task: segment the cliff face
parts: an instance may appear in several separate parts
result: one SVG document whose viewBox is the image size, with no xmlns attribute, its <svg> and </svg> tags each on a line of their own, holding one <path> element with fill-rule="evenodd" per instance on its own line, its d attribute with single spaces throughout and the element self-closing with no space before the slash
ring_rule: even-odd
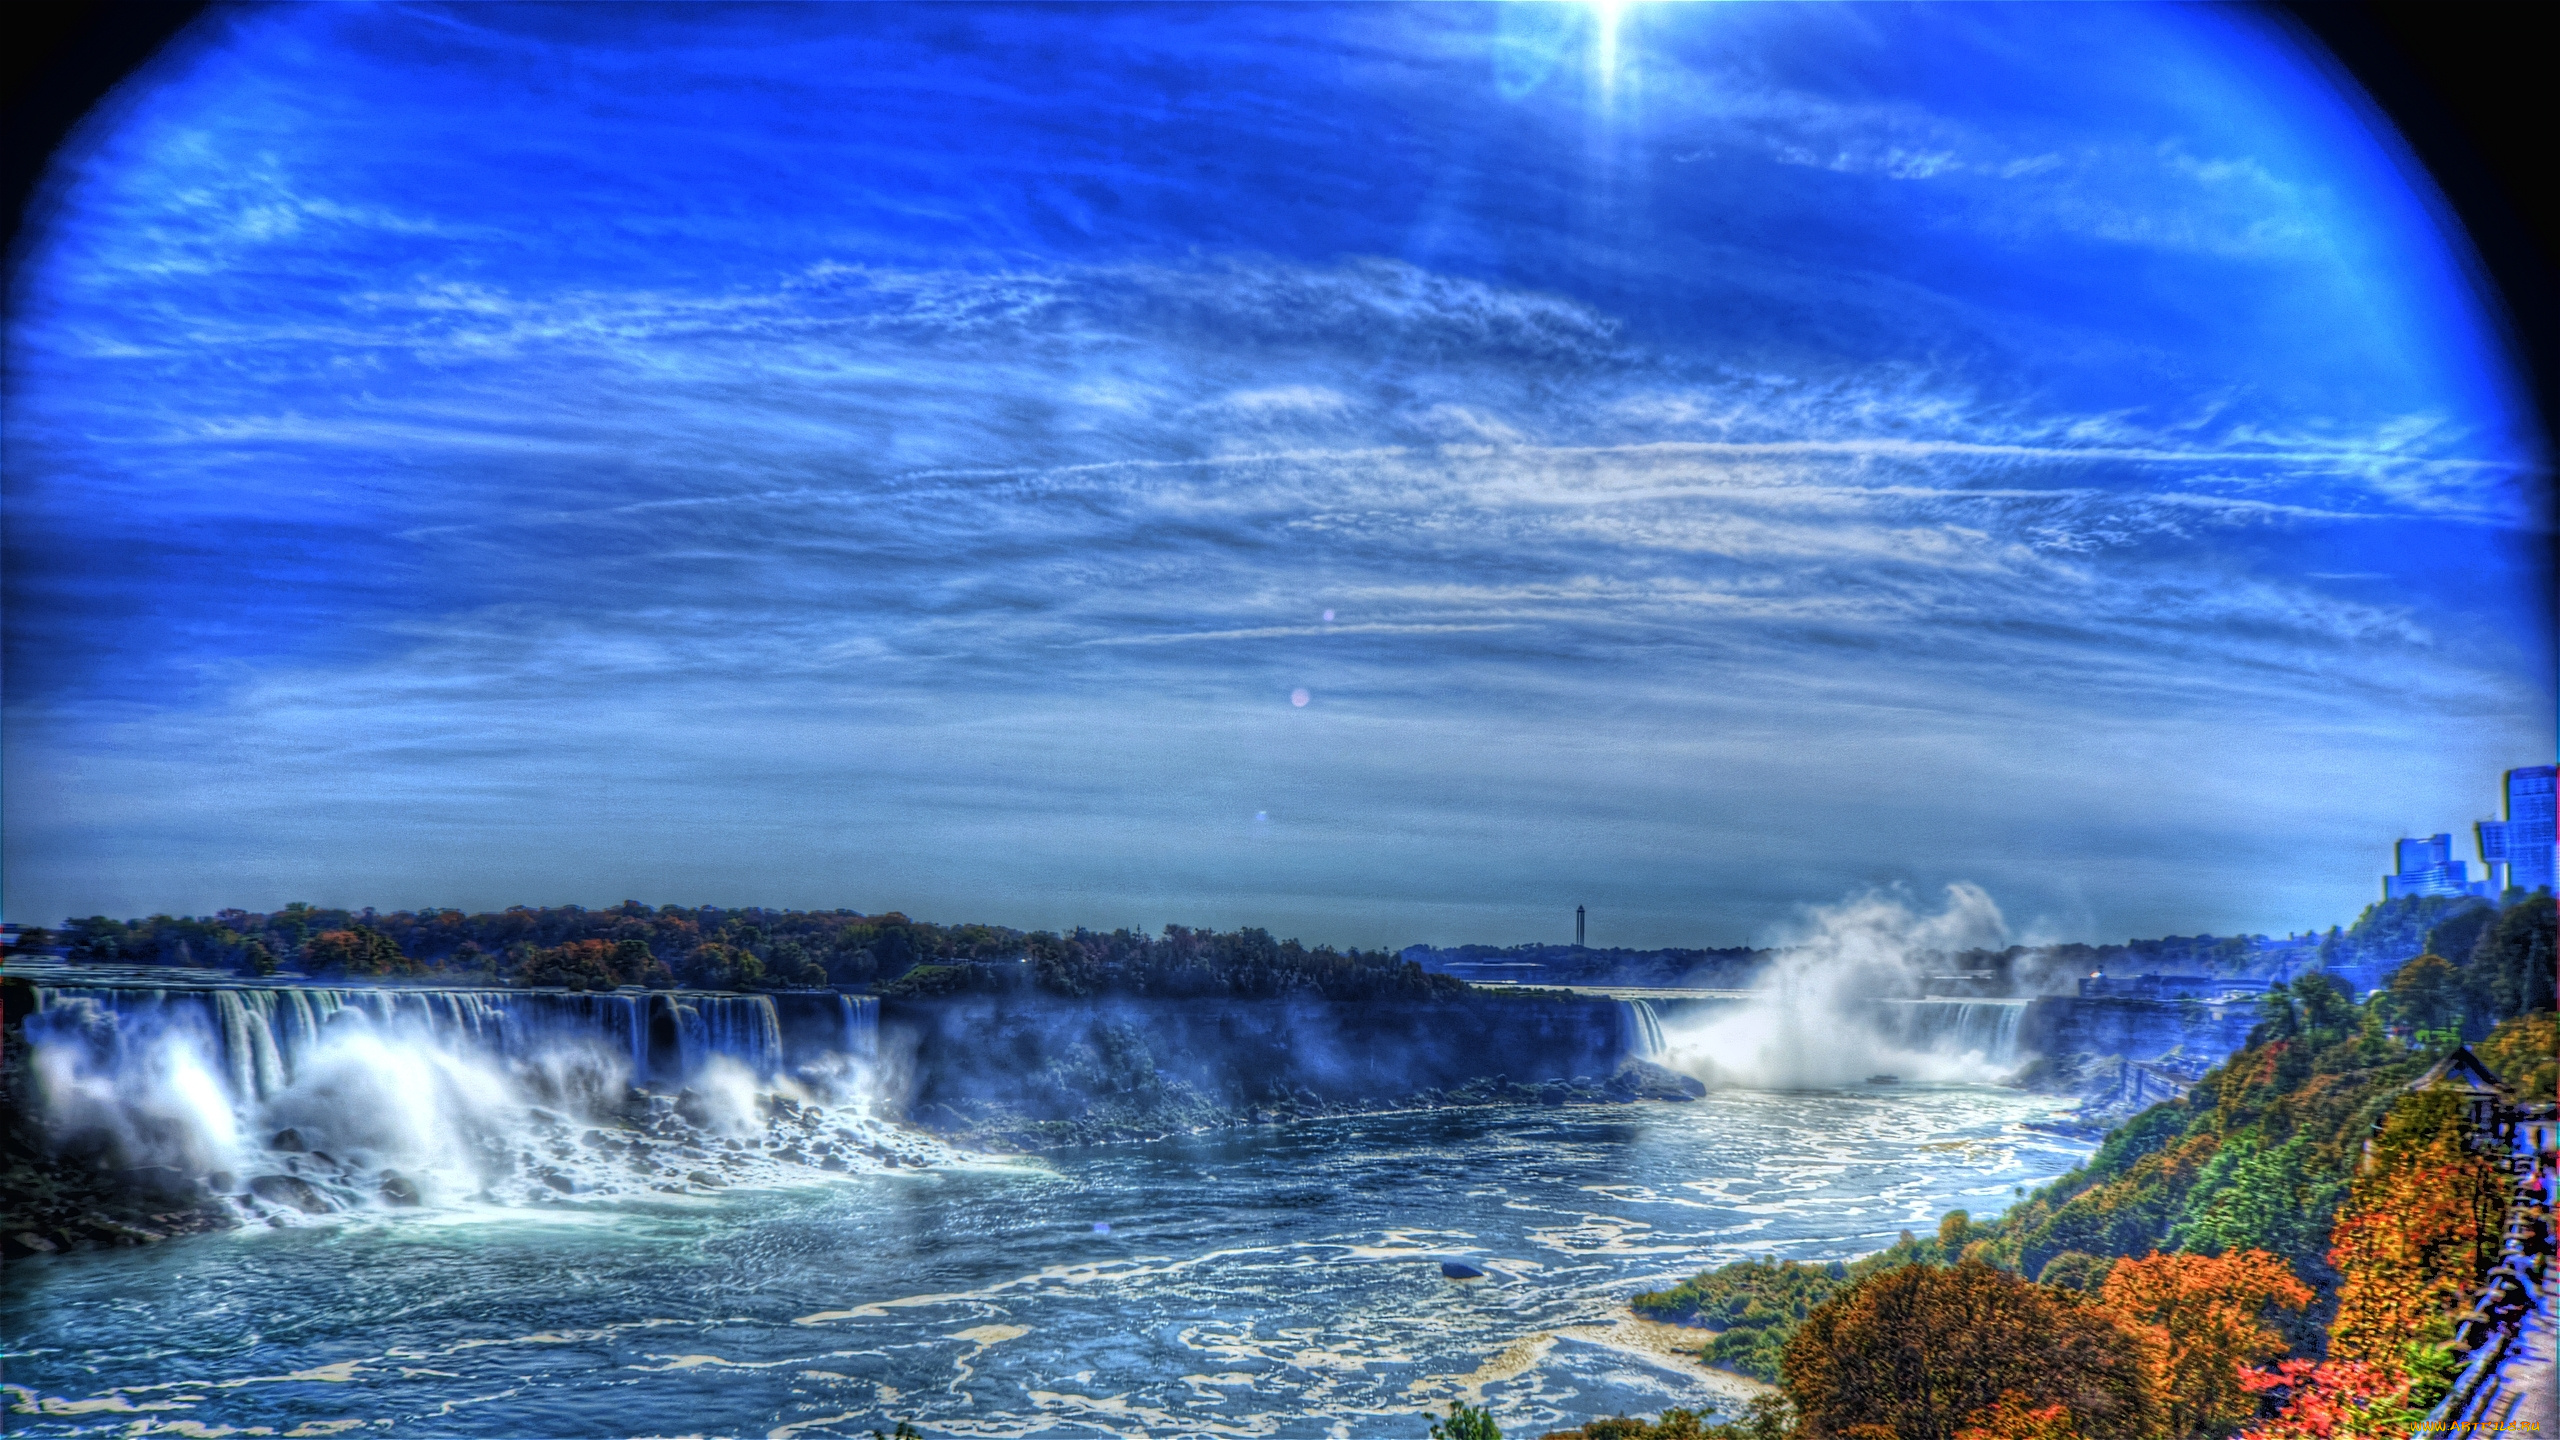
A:
<svg viewBox="0 0 2560 1440">
<path fill-rule="evenodd" d="M 2176 1051 L 2210 1065 L 2243 1046 L 2259 1014 L 2255 1002 L 2226 1004 L 2149 999 L 2048 997 L 2031 1002 L 2021 1023 L 2018 1044 L 2022 1051 L 2055 1058 L 2077 1054 L 2152 1061 Z"/>
<path fill-rule="evenodd" d="M 1449 1001 L 1347 1003 L 1136 999 L 1068 1003 L 1024 994 L 884 1001 L 881 1014 L 881 1058 L 902 1081 L 911 1116 L 937 1128 L 1005 1133 L 1018 1144 L 1053 1143 L 1404 1103 L 1504 1098 L 1607 1100 L 1693 1092 L 1669 1077 L 1624 1068 L 1628 1023 L 1624 1007 L 1611 1000 L 1489 995 Z"/>
</svg>

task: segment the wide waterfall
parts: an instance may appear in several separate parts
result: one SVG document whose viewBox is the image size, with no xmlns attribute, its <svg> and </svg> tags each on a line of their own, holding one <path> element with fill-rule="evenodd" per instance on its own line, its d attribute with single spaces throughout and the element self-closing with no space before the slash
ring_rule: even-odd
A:
<svg viewBox="0 0 2560 1440">
<path fill-rule="evenodd" d="M 1902 1038 L 1914 1048 L 1939 1054 L 1977 1056 L 1986 1064 L 2002 1066 L 2019 1063 L 2018 1037 L 2029 999 L 1977 999 L 1933 997 L 1919 1000 L 1886 1002 Z"/>
<path fill-rule="evenodd" d="M 20 990 L 31 1069 L 45 1122 L 61 1142 L 179 1193 L 228 1198 L 244 1210 L 281 1219 L 372 1205 L 474 1201 L 509 1204 L 645 1190 L 683 1194 L 817 1170 L 842 1171 L 925 1162 L 934 1146 L 871 1115 L 878 1001 L 826 991 L 741 994 L 669 991 L 561 992 L 221 983 L 174 985 L 139 977 L 56 985 L 47 977 Z"/>
<path fill-rule="evenodd" d="M 786 1069 L 782 1016 L 772 995 L 629 991 L 602 993 L 394 988 L 37 986 L 27 1035 L 37 1045 L 78 1039 L 111 1066 L 125 1050 L 189 1036 L 207 1051 L 234 1102 L 268 1099 L 289 1085 L 332 1023 L 351 1013 L 386 1031 L 408 1031 L 441 1043 L 523 1061 L 570 1046 L 600 1047 L 626 1061 L 631 1083 L 680 1083 L 716 1057 L 736 1062 L 758 1077 L 772 1077 Z M 876 1053 L 878 1000 L 867 996 L 786 994 L 781 1003 L 822 1023 L 795 1048 L 867 1058 Z"/>
</svg>

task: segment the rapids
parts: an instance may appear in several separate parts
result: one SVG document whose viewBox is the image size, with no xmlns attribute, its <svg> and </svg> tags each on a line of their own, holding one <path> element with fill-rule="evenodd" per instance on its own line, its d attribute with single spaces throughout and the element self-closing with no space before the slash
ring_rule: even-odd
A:
<svg viewBox="0 0 2560 1440">
<path fill-rule="evenodd" d="M 1983 1215 L 2084 1156 L 2085 1147 L 2035 1127 L 2048 1102 L 1989 1086 L 1911 1085 L 1794 1094 L 1729 1089 L 1690 1105 L 1483 1107 L 1361 1116 L 1012 1160 L 936 1153 L 917 1165 L 836 1174 L 766 1159 L 725 1187 L 452 1194 L 413 1208 L 364 1207 L 146 1247 L 13 1260 L 0 1312 L 12 1433 L 296 1434 L 861 1436 L 909 1419 L 930 1435 L 1413 1436 L 1453 1397 L 1485 1400 L 1511 1434 L 1623 1411 L 1732 1402 L 1744 1387 L 1673 1351 L 1698 1337 L 1633 1319 L 1628 1295 L 1743 1256 L 1849 1257 L 1961 1205 Z M 1483 1268 L 1485 1280 L 1444 1280 L 1443 1257 Z"/>
</svg>

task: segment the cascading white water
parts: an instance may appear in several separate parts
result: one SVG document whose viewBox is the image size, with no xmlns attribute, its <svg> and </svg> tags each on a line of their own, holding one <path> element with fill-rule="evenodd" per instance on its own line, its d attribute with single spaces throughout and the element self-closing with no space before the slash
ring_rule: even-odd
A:
<svg viewBox="0 0 2560 1440">
<path fill-rule="evenodd" d="M 414 1030 L 440 1042 L 521 1059 L 566 1044 L 601 1045 L 625 1058 L 632 1079 L 677 1081 L 715 1058 L 733 1061 L 761 1077 L 782 1069 L 783 1045 L 773 1000 L 762 995 L 599 994 L 358 988 L 240 987 L 180 989 L 38 986 L 30 1039 L 40 1041 L 83 1004 L 110 1018 L 118 1035 L 191 1032 L 201 1039 L 235 1097 L 261 1100 L 290 1083 L 302 1058 L 321 1042 L 330 1021 L 343 1011 L 356 1010 L 381 1027 Z M 654 1075 L 650 1062 L 652 1005 L 674 1005 L 679 1023 L 678 1069 Z M 848 1017 L 864 1016 L 863 1051 L 872 1048 L 877 1001 L 869 997 L 839 997 Z M 857 1023 L 849 1017 L 845 1032 L 851 1040 Z"/>
<path fill-rule="evenodd" d="M 1915 1050 L 1948 1056 L 1971 1057 L 1991 1066 L 2013 1066 L 2021 1060 L 2016 1041 L 2029 1000 L 2019 999 L 1932 998 L 1886 1003 L 1899 1019 L 1895 1028 Z"/>
<path fill-rule="evenodd" d="M 1643 999 L 1629 999 L 1619 1001 L 1622 1024 L 1624 1051 L 1633 1058 L 1649 1061 L 1659 1061 L 1667 1049 L 1662 1025 L 1651 1003 Z"/>
<path fill-rule="evenodd" d="M 778 1017 L 772 1000 L 765 996 L 706 995 L 687 997 L 677 1003 L 682 1061 L 688 1070 L 696 1069 L 715 1056 L 735 1060 L 757 1074 L 771 1074 L 781 1065 L 782 1043 Z"/>
<path fill-rule="evenodd" d="M 130 1166 L 160 1166 L 283 1218 L 368 1204 L 443 1199 L 517 1201 L 638 1188 L 684 1192 L 787 1172 L 864 1168 L 917 1143 L 867 1118 L 878 1003 L 869 997 L 795 996 L 790 1047 L 773 996 L 648 992 L 584 993 L 247 986 L 42 985 L 25 1026 L 42 1095 L 55 1131 Z M 642 1080 L 685 1091 L 656 1097 L 628 1087 Z"/>
<path fill-rule="evenodd" d="M 843 1049 L 846 1054 L 866 1060 L 876 1059 L 878 1052 L 878 999 L 867 996 L 839 995 L 843 1016 Z"/>
</svg>

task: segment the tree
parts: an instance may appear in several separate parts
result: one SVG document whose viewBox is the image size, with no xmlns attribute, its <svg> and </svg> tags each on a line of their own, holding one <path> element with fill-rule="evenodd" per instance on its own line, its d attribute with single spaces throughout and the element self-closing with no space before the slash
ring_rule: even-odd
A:
<svg viewBox="0 0 2560 1440">
<path fill-rule="evenodd" d="M 2141 1347 L 2104 1312 L 1975 1261 L 1945 1268 L 1914 1264 L 1872 1276 L 1813 1310 L 1799 1327 L 1785 1355 L 1785 1387 L 1809 1440 L 1845 1440 L 1882 1431 L 1901 1440 L 1951 1440 L 1977 1416 L 2010 1400 L 2030 1411 L 2061 1404 L 2072 1414 L 2086 1440 L 2136 1440 L 2153 1432 L 2157 1408 Z"/>
<path fill-rule="evenodd" d="M 2016 1392 L 2010 1392 L 1991 1408 L 1977 1413 L 1957 1435 L 1957 1440 L 2082 1440 L 2067 1406 L 2057 1403 L 2035 1408 Z"/>
<path fill-rule="evenodd" d="M 322 930 L 303 945 L 302 958 L 307 967 L 324 972 L 333 971 L 349 975 L 377 975 L 407 973 L 417 968 L 387 935 L 361 924 L 343 928 Z"/>
<path fill-rule="evenodd" d="M 712 989 L 755 989 L 764 979 L 764 965 L 753 953 L 740 947 L 714 942 L 697 947 L 687 958 L 683 973 L 684 984 Z"/>
<path fill-rule="evenodd" d="M 2394 1107 L 2374 1145 L 2373 1166 L 2353 1182 L 2348 1205 L 2333 1228 L 2329 1262 L 2345 1277 L 2330 1330 L 2329 1359 L 2370 1363 L 2390 1376 L 2404 1373 L 2410 1345 L 2473 1286 L 2497 1256 L 2510 1181 L 2490 1160 L 2467 1149 L 2457 1097 L 2439 1090 L 2406 1096 Z"/>
<path fill-rule="evenodd" d="M 2560 916 L 2548 892 L 2538 892 L 2501 912 L 2495 924 L 2482 931 L 2469 960 L 2501 1018 L 2555 1009 L 2555 931 L 2560 929 Z"/>
<path fill-rule="evenodd" d="M 2116 1262 L 2099 1291 L 2099 1304 L 2129 1332 L 2146 1343 L 2154 1392 L 2161 1398 L 2164 1433 L 2173 1440 L 2219 1440 L 2256 1412 L 2256 1401 L 2242 1381 L 2252 1366 L 2286 1351 L 2284 1340 L 2263 1321 L 2270 1305 L 2300 1311 L 2315 1298 L 2282 1260 L 2263 1251 L 2249 1250 L 2218 1256 L 2167 1253 Z"/>
<path fill-rule="evenodd" d="M 2500 1076 L 2511 1093 L 2524 1097 L 2548 1097 L 2560 1088 L 2560 1016 L 2548 1010 L 2515 1018 L 2503 1023 L 2474 1049 L 2479 1058 Z"/>
<path fill-rule="evenodd" d="M 1739 1418 L 1718 1424 L 1686 1408 L 1668 1409 L 1652 1422 L 1620 1415 L 1593 1420 L 1576 1429 L 1549 1432 L 1539 1440 L 1792 1440 L 1794 1420 L 1783 1398 L 1764 1394 L 1753 1399 Z"/>
<path fill-rule="evenodd" d="M 2305 1171 L 2311 1142 L 2298 1134 L 2270 1148 L 2260 1136 L 2245 1133 L 2228 1138 L 2198 1173 L 2179 1214 L 2162 1241 L 2166 1248 L 2210 1255 L 2253 1250 L 2271 1252 L 2291 1263 L 2316 1256 L 2324 1241 L 2317 1206 L 2309 1202 L 2315 1186 Z"/>
<path fill-rule="evenodd" d="M 2424 951 L 2460 962 L 2471 956 L 2481 935 L 2495 925 L 2500 913 L 2495 906 L 2481 901 L 2468 901 L 2449 912 L 2424 933 Z"/>
<path fill-rule="evenodd" d="M 663 988 L 673 987 L 674 977 L 669 967 L 652 952 L 645 941 L 634 938 L 619 941 L 614 947 L 610 967 L 618 984 Z"/>
<path fill-rule="evenodd" d="M 2458 1026 L 2464 1010 L 2461 978 L 2450 961 L 2437 954 L 2420 954 L 2391 974 L 2386 986 L 2395 1012 L 2411 1027 L 2423 1031 L 2442 1030 Z"/>
<path fill-rule="evenodd" d="M 2095 1292 L 2100 1288 L 2115 1262 L 2114 1257 L 2102 1257 L 2075 1250 L 2062 1252 L 2046 1262 L 2037 1277 L 2040 1283 L 2053 1288 L 2082 1293 Z"/>
<path fill-rule="evenodd" d="M 2277 1415 L 2250 1430 L 2251 1440 L 2357 1440 L 2362 1437 L 2404 1437 L 2424 1416 L 2408 1404 L 2408 1380 L 2384 1368 L 2360 1362 L 2318 1362 L 2296 1359 L 2250 1374 L 2245 1383 L 2252 1392 L 2282 1398 L 2283 1404 Z"/>
<path fill-rule="evenodd" d="M 1452 1401 L 1447 1420 L 1433 1422 L 1430 1432 L 1431 1440 L 1502 1440 L 1500 1431 L 1491 1417 L 1489 1407 L 1473 1407 L 1458 1401 Z"/>
</svg>

